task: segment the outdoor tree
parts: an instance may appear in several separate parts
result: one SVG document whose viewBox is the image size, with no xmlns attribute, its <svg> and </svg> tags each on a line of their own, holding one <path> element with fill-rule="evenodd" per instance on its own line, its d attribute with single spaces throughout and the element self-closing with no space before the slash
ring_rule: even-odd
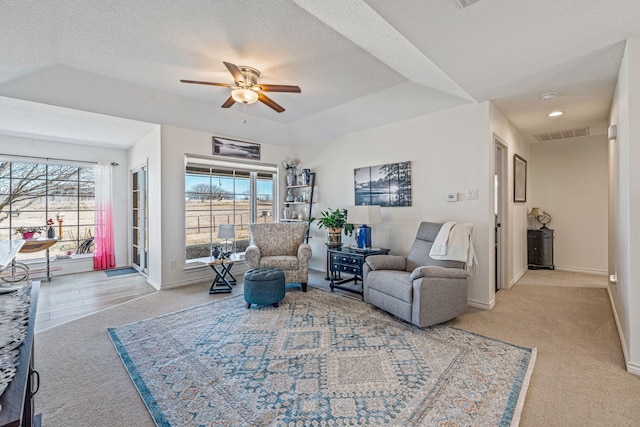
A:
<svg viewBox="0 0 640 427">
<path fill-rule="evenodd" d="M 78 196 L 78 168 L 64 165 L 50 165 L 14 162 L 0 162 L 0 223 L 8 219 L 11 211 L 15 216 L 19 216 L 21 210 L 26 210 L 33 204 L 44 199 L 47 195 L 57 197 Z M 93 180 L 92 179 L 84 185 L 82 192 L 87 192 L 86 196 L 93 195 Z"/>
<path fill-rule="evenodd" d="M 219 201 L 223 199 L 223 198 L 229 193 L 218 186 L 204 183 L 200 183 L 192 186 L 187 192 L 187 197 L 189 200 L 193 200 L 202 202 L 207 201 Z"/>
</svg>

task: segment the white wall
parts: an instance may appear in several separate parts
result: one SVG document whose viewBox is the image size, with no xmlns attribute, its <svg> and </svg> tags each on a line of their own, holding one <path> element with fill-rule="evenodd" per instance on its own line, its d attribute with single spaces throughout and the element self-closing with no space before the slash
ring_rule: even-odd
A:
<svg viewBox="0 0 640 427">
<path fill-rule="evenodd" d="M 410 120 L 351 134 L 319 145 L 294 147 L 294 156 L 300 158 L 304 166 L 317 173 L 317 191 L 312 216 L 318 216 L 326 208 L 343 209 L 354 203 L 354 168 L 411 160 L 412 176 L 412 206 L 382 208 L 382 223 L 372 225 L 372 246 L 390 248 L 392 253 L 406 255 L 413 242 L 420 221 L 442 221 L 453 220 L 473 223 L 475 230 L 475 247 L 479 263 L 479 271 L 470 278 L 469 303 L 480 307 L 489 308 L 493 306 L 495 293 L 490 282 L 490 258 L 493 245 L 493 223 L 491 215 L 492 180 L 489 173 L 489 166 L 493 151 L 489 133 L 489 103 L 481 103 L 447 110 Z M 310 243 L 314 252 L 310 264 L 314 268 L 324 270 L 326 257 L 326 231 L 313 224 Z M 464 200 L 467 189 L 478 189 L 478 200 Z M 445 202 L 445 194 L 452 192 L 458 193 L 460 202 Z"/>
<path fill-rule="evenodd" d="M 637 166 L 640 162 L 640 123 L 637 119 L 640 115 L 640 56 L 640 36 L 627 40 L 609 121 L 617 126 L 617 139 L 609 143 L 610 164 L 609 185 L 610 190 L 609 205 L 609 274 L 617 277 L 617 283 L 609 283 L 609 292 L 619 330 L 628 372 L 640 375 L 640 290 L 637 285 L 640 281 L 640 220 L 636 213 L 640 208 L 640 170 Z"/>
<path fill-rule="evenodd" d="M 508 185 L 506 190 L 507 196 L 506 211 L 502 219 L 502 229 L 506 234 L 506 242 L 501 249 L 506 252 L 506 265 L 502 266 L 505 271 L 502 286 L 508 288 L 514 285 L 517 281 L 527 270 L 527 236 L 526 232 L 528 224 L 530 176 L 529 169 L 529 145 L 524 138 L 504 117 L 499 110 L 491 105 L 490 130 L 493 136 L 498 137 L 506 146 L 507 166 L 505 171 Z M 527 160 L 527 203 L 514 202 L 513 193 L 513 159 L 514 153 Z M 495 170 L 493 155 L 490 160 L 490 173 L 494 174 Z M 490 266 L 493 281 L 494 263 Z M 493 208 L 491 204 L 492 214 Z"/>
<path fill-rule="evenodd" d="M 531 196 L 528 206 L 539 207 L 551 215 L 552 220 L 548 227 L 554 229 L 554 262 L 557 269 L 602 274 L 607 274 L 608 231 L 607 225 L 608 163 L 608 144 L 605 136 L 599 136 L 536 144 L 530 145 L 530 168 Z M 533 219 L 531 225 L 537 228 L 541 225 Z"/>
<path fill-rule="evenodd" d="M 0 135 L 0 153 L 6 154 L 57 158 L 69 160 L 94 162 L 103 161 L 115 162 L 120 165 L 113 168 L 113 194 L 114 242 L 116 254 L 116 264 L 120 266 L 128 264 L 127 255 L 127 195 L 127 154 L 125 150 L 112 149 L 52 141 L 43 139 L 27 138 Z M 80 271 L 93 270 L 93 260 L 90 256 L 82 259 L 58 261 L 55 263 L 63 269 L 54 274 L 68 274 Z"/>
<path fill-rule="evenodd" d="M 159 287 L 164 288 L 193 283 L 213 277 L 210 267 L 187 268 L 185 261 L 185 196 L 184 192 L 185 182 L 185 154 L 212 156 L 212 133 L 203 132 L 162 125 L 161 130 L 161 158 L 160 165 L 149 163 L 149 174 L 157 178 L 159 173 L 161 185 L 154 185 L 150 197 L 159 197 L 158 191 L 161 191 L 160 212 L 160 228 L 162 246 L 160 252 L 152 246 L 150 250 L 150 261 L 156 269 L 161 268 Z M 253 142 L 261 143 L 261 163 L 280 165 L 284 159 L 290 156 L 290 147 L 262 143 L 258 140 Z M 217 135 L 237 139 L 245 139 L 240 135 Z M 157 272 L 152 273 L 150 264 L 150 273 L 157 277 Z M 176 268 L 170 268 L 174 261 Z"/>
</svg>

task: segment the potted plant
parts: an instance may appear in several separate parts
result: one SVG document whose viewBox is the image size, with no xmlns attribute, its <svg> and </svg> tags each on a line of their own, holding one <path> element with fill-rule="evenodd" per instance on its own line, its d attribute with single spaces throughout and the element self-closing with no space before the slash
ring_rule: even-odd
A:
<svg viewBox="0 0 640 427">
<path fill-rule="evenodd" d="M 321 217 L 317 219 L 319 228 L 326 228 L 328 233 L 327 245 L 332 246 L 341 246 L 341 235 L 343 231 L 346 236 L 350 236 L 353 234 L 354 228 L 353 224 L 347 223 L 347 209 L 339 209 L 333 210 L 329 207 L 328 210 L 321 212 Z"/>
<path fill-rule="evenodd" d="M 40 233 L 42 229 L 42 227 L 36 226 L 20 226 L 15 229 L 15 234 L 19 234 L 23 236 L 21 237 L 26 240 L 27 239 L 31 239 L 33 238 L 35 233 Z"/>
</svg>

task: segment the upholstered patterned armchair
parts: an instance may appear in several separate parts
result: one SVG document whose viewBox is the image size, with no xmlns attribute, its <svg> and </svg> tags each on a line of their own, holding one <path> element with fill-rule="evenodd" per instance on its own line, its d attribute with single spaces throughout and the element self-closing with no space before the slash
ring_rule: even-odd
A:
<svg viewBox="0 0 640 427">
<path fill-rule="evenodd" d="M 312 254 L 311 247 L 305 241 L 308 223 L 302 222 L 298 223 L 265 223 L 261 224 L 255 223 L 249 225 L 251 242 L 245 252 L 245 258 L 250 268 L 279 268 L 285 272 L 285 283 L 300 283 L 303 291 L 306 292 L 308 280 L 308 261 Z"/>
</svg>

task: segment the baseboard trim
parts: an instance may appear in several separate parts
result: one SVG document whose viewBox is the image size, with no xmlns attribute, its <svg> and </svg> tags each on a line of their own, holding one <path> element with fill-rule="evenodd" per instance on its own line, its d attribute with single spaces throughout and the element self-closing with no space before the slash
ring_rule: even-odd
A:
<svg viewBox="0 0 640 427">
<path fill-rule="evenodd" d="M 556 270 L 572 272 L 599 275 L 607 276 L 609 272 L 605 271 L 592 269 L 578 268 L 574 267 L 564 266 L 555 265 Z"/>
<path fill-rule="evenodd" d="M 151 279 L 147 276 L 147 283 L 154 287 L 157 290 L 161 290 L 161 284 L 156 282 L 155 281 Z"/>
<path fill-rule="evenodd" d="M 192 271 L 196 271 L 200 269 L 200 267 L 207 267 L 202 271 L 207 271 L 208 274 L 204 276 L 200 276 L 185 280 L 166 284 L 163 284 L 161 288 L 164 289 L 168 289 L 191 285 L 203 282 L 211 281 L 215 277 L 215 273 L 211 270 L 209 266 L 206 265 L 202 266 L 194 267 L 187 269 Z M 247 265 L 239 262 L 232 267 L 231 273 L 238 279 L 238 283 L 242 282 L 244 273 L 249 269 Z M 159 289 L 160 289 L 153 284 L 151 285 Z"/>
<path fill-rule="evenodd" d="M 528 271 L 528 267 L 526 266 L 508 283 L 507 287 L 508 285 L 507 289 L 511 289 L 526 273 Z"/>
<path fill-rule="evenodd" d="M 626 361 L 627 372 L 628 372 L 637 376 L 640 376 L 640 365 Z"/>
<path fill-rule="evenodd" d="M 325 267 L 320 268 L 320 267 L 309 265 L 308 264 L 308 269 L 313 271 L 320 272 L 325 272 Z"/>
<path fill-rule="evenodd" d="M 616 308 L 611 290 L 609 286 L 607 286 L 607 292 L 614 317 L 615 322 L 619 337 L 623 353 L 623 357 L 625 362 L 625 367 L 627 371 L 632 374 L 640 376 L 640 365 L 630 362 L 627 346 L 626 340 L 622 330 L 618 314 Z"/>
<path fill-rule="evenodd" d="M 468 306 L 472 307 L 486 310 L 490 310 L 494 308 L 495 304 L 495 299 L 494 299 L 488 304 L 484 302 L 468 299 L 467 302 Z"/>
</svg>

